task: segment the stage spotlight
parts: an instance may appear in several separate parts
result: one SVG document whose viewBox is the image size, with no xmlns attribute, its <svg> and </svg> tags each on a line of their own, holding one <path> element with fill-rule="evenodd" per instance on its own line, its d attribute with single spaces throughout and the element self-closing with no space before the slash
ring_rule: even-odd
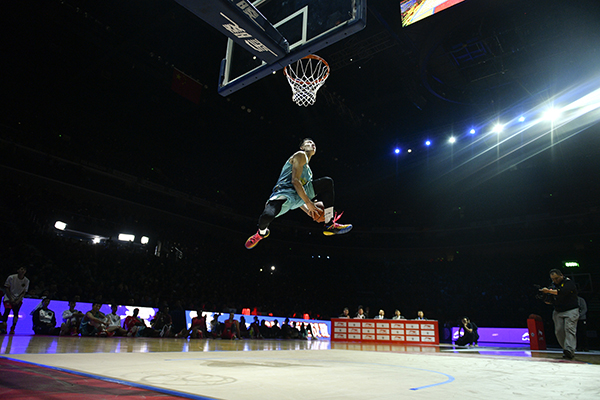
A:
<svg viewBox="0 0 600 400">
<path fill-rule="evenodd" d="M 560 116 L 560 111 L 556 109 L 552 108 L 551 108 L 544 113 L 544 119 L 549 121 L 553 121 L 558 118 L 559 114 Z"/>
<path fill-rule="evenodd" d="M 277 268 L 275 266 L 271 266 L 271 270 L 273 271 Z"/>
<path fill-rule="evenodd" d="M 456 142 L 456 138 L 454 137 L 450 137 L 449 139 L 449 143 L 450 143 L 452 144 Z"/>
<path fill-rule="evenodd" d="M 149 243 L 149 238 L 145 236 L 142 236 L 141 239 L 141 244 L 145 244 Z"/>
<path fill-rule="evenodd" d="M 64 231 L 67 225 L 66 223 L 60 221 L 56 221 L 54 226 L 56 229 Z"/>
<path fill-rule="evenodd" d="M 523 116 L 522 116 L 517 120 L 520 122 L 524 122 L 525 121 L 525 117 Z"/>
<path fill-rule="evenodd" d="M 135 238 L 135 236 L 130 234 L 119 234 L 118 236 L 118 240 L 121 241 L 128 241 L 133 242 Z"/>
<path fill-rule="evenodd" d="M 95 237 L 92 239 L 92 243 L 97 244 L 99 244 L 101 240 L 100 237 Z"/>
<path fill-rule="evenodd" d="M 431 145 L 431 141 L 427 140 L 425 143 L 426 146 L 430 146 Z"/>
<path fill-rule="evenodd" d="M 475 134 L 476 133 L 475 129 L 471 129 L 469 133 L 471 134 Z"/>
<path fill-rule="evenodd" d="M 496 124 L 493 129 L 494 134 L 495 133 L 499 133 L 503 131 L 504 126 L 500 124 Z"/>
<path fill-rule="evenodd" d="M 412 149 L 408 149 L 407 152 L 410 153 L 412 152 Z"/>
<path fill-rule="evenodd" d="M 394 150 L 395 154 L 399 154 L 401 150 L 398 148 L 397 148 Z"/>
</svg>

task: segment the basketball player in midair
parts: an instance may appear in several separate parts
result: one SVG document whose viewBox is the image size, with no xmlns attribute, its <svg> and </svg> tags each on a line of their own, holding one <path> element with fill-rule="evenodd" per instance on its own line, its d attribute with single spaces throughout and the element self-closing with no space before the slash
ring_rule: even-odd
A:
<svg viewBox="0 0 600 400">
<path fill-rule="evenodd" d="M 246 241 L 245 247 L 250 250 L 257 245 L 259 241 L 269 236 L 270 232 L 268 226 L 273 220 L 291 210 L 302 207 L 306 213 L 314 219 L 318 216 L 319 210 L 315 202 L 317 194 L 324 207 L 324 221 L 325 225 L 323 233 L 328 236 L 348 233 L 352 228 L 352 224 L 341 224 L 337 222 L 341 216 L 334 213 L 333 205 L 334 201 L 334 189 L 333 180 L 327 176 L 313 181 L 312 172 L 309 166 L 310 159 L 316 152 L 316 146 L 313 140 L 305 137 L 300 144 L 300 149 L 287 160 L 283 167 L 278 180 L 259 220 L 257 232 Z"/>
</svg>

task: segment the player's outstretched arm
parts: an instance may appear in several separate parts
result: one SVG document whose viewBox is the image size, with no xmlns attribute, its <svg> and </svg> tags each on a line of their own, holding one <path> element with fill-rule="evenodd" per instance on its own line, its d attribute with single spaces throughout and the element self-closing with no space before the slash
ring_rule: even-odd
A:
<svg viewBox="0 0 600 400">
<path fill-rule="evenodd" d="M 301 151 L 295 153 L 291 160 L 292 164 L 292 183 L 296 191 L 301 198 L 304 202 L 306 207 L 307 207 L 309 216 L 313 219 L 316 214 L 317 210 L 314 204 L 307 195 L 305 190 L 300 180 L 303 168 L 307 161 L 305 153 Z"/>
</svg>

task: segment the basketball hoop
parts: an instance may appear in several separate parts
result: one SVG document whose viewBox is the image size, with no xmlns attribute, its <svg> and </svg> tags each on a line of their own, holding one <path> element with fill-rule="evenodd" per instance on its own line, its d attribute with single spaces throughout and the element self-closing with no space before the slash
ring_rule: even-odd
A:
<svg viewBox="0 0 600 400">
<path fill-rule="evenodd" d="M 317 92 L 329 76 L 330 70 L 328 63 L 323 59 L 316 55 L 309 55 L 302 58 L 294 63 L 289 65 L 284 68 L 284 73 L 292 89 L 293 94 L 292 98 L 295 103 L 300 106 L 306 106 L 315 104 Z"/>
</svg>

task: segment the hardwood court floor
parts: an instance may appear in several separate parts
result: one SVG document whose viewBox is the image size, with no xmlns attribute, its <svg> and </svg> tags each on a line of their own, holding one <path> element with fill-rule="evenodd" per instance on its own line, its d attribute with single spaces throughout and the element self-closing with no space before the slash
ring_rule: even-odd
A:
<svg viewBox="0 0 600 400">
<path fill-rule="evenodd" d="M 106 338 L 2 336 L 0 350 L 3 357 L 82 375 L 195 399 L 371 399 L 413 398 L 418 399 L 481 399 L 487 397 L 498 399 L 531 399 L 541 397 L 545 399 L 600 399 L 600 352 L 578 353 L 574 361 L 563 361 L 559 351 L 533 352 L 526 348 L 503 348 L 482 346 L 477 348 L 455 348 L 449 345 L 431 346 L 401 346 L 330 342 L 325 340 L 306 341 L 254 340 L 237 341 L 135 338 Z"/>
</svg>

